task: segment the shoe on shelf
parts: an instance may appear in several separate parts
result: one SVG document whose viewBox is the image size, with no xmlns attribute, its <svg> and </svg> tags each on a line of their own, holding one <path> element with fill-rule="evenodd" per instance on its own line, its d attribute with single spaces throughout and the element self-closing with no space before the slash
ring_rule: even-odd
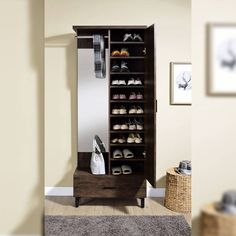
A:
<svg viewBox="0 0 236 236">
<path fill-rule="evenodd" d="M 136 130 L 136 123 L 132 122 L 129 120 L 129 124 L 128 122 L 129 126 L 129 130 Z"/>
<path fill-rule="evenodd" d="M 129 69 L 127 65 L 128 63 L 123 61 L 122 60 L 121 65 L 120 71 L 123 72 L 129 72 Z"/>
<path fill-rule="evenodd" d="M 113 158 L 115 159 L 118 158 L 116 159 L 120 158 L 123 158 L 123 153 L 118 149 L 114 151 L 113 154 Z"/>
<path fill-rule="evenodd" d="M 116 124 L 114 125 L 113 126 L 113 130 L 120 130 L 121 129 L 121 125 L 117 124 Z"/>
<path fill-rule="evenodd" d="M 126 99 L 126 95 L 124 94 L 120 94 L 119 97 L 119 99 L 124 100 Z"/>
<path fill-rule="evenodd" d="M 140 119 L 140 121 L 135 120 L 134 122 L 136 126 L 136 129 L 139 130 L 143 130 L 143 123 Z"/>
<path fill-rule="evenodd" d="M 130 133 L 127 139 L 127 143 L 134 143 L 135 141 L 135 137 L 133 133 Z"/>
<path fill-rule="evenodd" d="M 134 81 L 134 85 L 142 85 L 142 81 L 138 78 Z"/>
<path fill-rule="evenodd" d="M 122 144 L 126 142 L 126 138 L 125 137 L 121 137 L 118 139 L 118 143 Z"/>
<path fill-rule="evenodd" d="M 136 97 L 136 99 L 141 100 L 143 100 L 143 95 L 140 93 L 138 93 Z"/>
<path fill-rule="evenodd" d="M 114 61 L 112 65 L 111 71 L 114 72 L 119 72 L 120 71 L 120 67 L 118 63 L 115 61 Z"/>
<path fill-rule="evenodd" d="M 119 114 L 124 115 L 122 114 L 127 114 L 127 111 L 125 107 L 123 106 L 121 106 L 119 110 Z"/>
<path fill-rule="evenodd" d="M 121 167 L 113 167 L 112 170 L 112 175 L 121 175 L 122 173 Z"/>
<path fill-rule="evenodd" d="M 133 41 L 133 39 L 132 34 L 126 33 L 123 38 L 123 42 L 132 41 Z"/>
<path fill-rule="evenodd" d="M 113 143 L 117 143 L 118 142 L 118 138 L 115 138 L 110 141 Z"/>
<path fill-rule="evenodd" d="M 112 114 L 115 115 L 120 114 L 120 110 L 116 108 L 113 108 L 112 110 Z"/>
<path fill-rule="evenodd" d="M 137 108 L 137 112 L 135 113 L 139 114 L 143 114 L 144 112 L 144 111 L 139 105 Z"/>
<path fill-rule="evenodd" d="M 136 114 L 137 112 L 137 108 L 134 106 L 130 108 L 132 109 L 129 110 L 129 114 Z"/>
<path fill-rule="evenodd" d="M 136 134 L 134 139 L 135 143 L 139 144 L 142 143 L 142 139 L 139 134 Z"/>
<path fill-rule="evenodd" d="M 122 124 L 120 127 L 121 130 L 128 130 L 129 126 L 128 128 L 128 124 L 124 123 L 126 124 Z"/>
<path fill-rule="evenodd" d="M 119 80 L 113 80 L 112 83 L 112 85 L 119 85 Z"/>
<path fill-rule="evenodd" d="M 122 48 L 120 52 L 120 56 L 123 57 L 129 57 L 130 54 L 129 53 L 127 48 Z"/>
<path fill-rule="evenodd" d="M 129 149 L 125 149 L 124 148 L 123 153 L 124 158 L 130 159 L 128 158 L 134 158 L 134 156 L 133 151 L 132 153 Z"/>
<path fill-rule="evenodd" d="M 129 96 L 129 100 L 136 100 L 137 98 L 135 93 L 133 91 Z"/>
<path fill-rule="evenodd" d="M 118 80 L 118 85 L 126 85 L 126 81 L 124 80 Z"/>
<path fill-rule="evenodd" d="M 136 41 L 143 42 L 143 40 L 139 34 L 135 34 L 134 32 L 133 40 Z"/>
<path fill-rule="evenodd" d="M 117 100 L 120 99 L 120 95 L 118 94 L 113 94 L 112 98 L 113 100 Z"/>
<path fill-rule="evenodd" d="M 134 78 L 130 78 L 128 81 L 127 85 L 129 86 L 130 85 L 135 85 L 135 81 Z"/>
<path fill-rule="evenodd" d="M 117 50 L 113 50 L 111 54 L 112 57 L 118 57 L 122 54 L 119 53 L 121 52 Z"/>
<path fill-rule="evenodd" d="M 121 168 L 123 174 L 125 175 L 132 174 L 132 170 L 130 166 L 126 165 L 122 165 Z"/>
</svg>

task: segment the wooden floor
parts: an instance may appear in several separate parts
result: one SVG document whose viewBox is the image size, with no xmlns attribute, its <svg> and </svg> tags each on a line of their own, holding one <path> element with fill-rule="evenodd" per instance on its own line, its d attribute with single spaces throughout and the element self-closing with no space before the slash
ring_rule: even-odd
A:
<svg viewBox="0 0 236 236">
<path fill-rule="evenodd" d="M 138 200 L 110 199 L 82 199 L 81 204 L 79 208 L 75 208 L 74 203 L 74 197 L 58 197 L 60 196 L 55 197 L 49 196 L 51 197 L 46 197 L 45 202 L 45 215 L 81 215 L 86 216 L 109 215 L 180 215 L 180 214 L 169 210 L 163 206 L 163 198 L 147 198 L 145 202 L 145 209 L 140 208 L 137 204 L 140 204 Z M 191 214 L 183 214 L 187 222 L 191 225 Z"/>
</svg>

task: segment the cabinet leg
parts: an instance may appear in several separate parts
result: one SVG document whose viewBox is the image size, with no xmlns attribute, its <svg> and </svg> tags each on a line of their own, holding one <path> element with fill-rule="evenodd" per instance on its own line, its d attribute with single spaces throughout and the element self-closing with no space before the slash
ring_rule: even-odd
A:
<svg viewBox="0 0 236 236">
<path fill-rule="evenodd" d="M 141 198 L 141 206 L 139 207 L 144 208 L 145 206 L 145 198 Z"/>
<path fill-rule="evenodd" d="M 79 197 L 75 197 L 75 207 L 78 208 L 79 206 L 79 202 L 80 198 Z"/>
</svg>

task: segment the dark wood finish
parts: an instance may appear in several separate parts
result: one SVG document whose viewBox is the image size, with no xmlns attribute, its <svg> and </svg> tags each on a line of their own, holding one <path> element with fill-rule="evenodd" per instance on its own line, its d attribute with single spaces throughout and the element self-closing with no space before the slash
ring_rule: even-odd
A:
<svg viewBox="0 0 236 236">
<path fill-rule="evenodd" d="M 141 208 L 144 208 L 145 206 L 145 198 L 141 198 Z"/>
<path fill-rule="evenodd" d="M 76 169 L 74 176 L 74 197 L 79 197 L 104 198 L 108 197 L 109 198 L 146 198 L 146 183 L 144 175 L 122 175 L 118 176 L 108 175 L 92 175 L 89 170 L 82 170 Z"/>
<path fill-rule="evenodd" d="M 142 209 L 145 205 L 146 189 L 146 178 L 154 187 L 156 178 L 155 147 L 155 132 L 156 122 L 155 111 L 156 107 L 155 86 L 154 25 L 148 28 L 145 26 L 74 26 L 73 28 L 78 37 L 77 44 L 77 48 L 93 48 L 92 37 L 95 34 L 101 34 L 105 36 L 105 44 L 108 49 L 108 75 L 109 83 L 108 88 L 110 101 L 108 101 L 109 105 L 109 152 L 104 154 L 106 169 L 106 175 L 92 175 L 90 171 L 90 166 L 91 152 L 78 153 L 78 163 L 74 175 L 74 195 L 76 198 L 76 206 L 79 206 L 79 197 L 92 197 L 97 198 L 104 197 L 115 198 L 119 197 L 124 198 L 141 198 L 141 205 Z M 114 124 L 128 122 L 130 118 L 132 120 L 137 119 L 144 122 L 144 130 L 112 130 Z M 114 107 L 123 105 L 128 109 L 135 105 L 144 108 L 144 114 L 136 114 L 114 115 L 110 113 Z M 116 144 L 110 143 L 113 138 L 123 135 L 127 138 L 130 133 L 139 133 L 143 140 L 141 144 L 132 143 Z M 127 82 L 131 77 L 136 78 L 140 78 L 143 83 L 143 86 L 111 86 L 112 79 L 123 79 Z M 111 100 L 113 94 L 124 94 L 128 97 L 131 92 L 139 92 L 143 94 L 144 100 Z M 124 165 L 122 164 L 129 164 L 134 172 L 130 175 L 123 175 L 115 176 L 111 174 L 112 167 Z M 129 159 L 113 159 L 112 156 L 114 150 L 118 149 L 122 150 L 128 147 L 134 154 L 135 158 Z M 111 67 L 116 59 L 120 64 L 121 61 L 127 61 L 130 72 L 112 72 Z M 124 33 L 138 33 L 144 40 L 144 42 L 122 42 Z M 130 53 L 130 57 L 111 57 L 111 52 L 116 49 L 119 50 L 123 47 L 126 47 Z"/>
<path fill-rule="evenodd" d="M 80 198 L 79 197 L 75 197 L 75 206 L 76 208 L 79 207 L 80 203 Z"/>
<path fill-rule="evenodd" d="M 145 135 L 146 151 L 146 160 L 145 171 L 146 177 L 150 184 L 155 187 L 156 185 L 156 130 L 156 98 L 155 67 L 155 48 L 154 41 L 155 43 L 154 34 L 154 24 L 146 29 L 145 36 L 145 44 L 147 53 L 146 68 L 145 88 L 146 110 L 145 123 L 145 127 L 146 131 Z"/>
</svg>

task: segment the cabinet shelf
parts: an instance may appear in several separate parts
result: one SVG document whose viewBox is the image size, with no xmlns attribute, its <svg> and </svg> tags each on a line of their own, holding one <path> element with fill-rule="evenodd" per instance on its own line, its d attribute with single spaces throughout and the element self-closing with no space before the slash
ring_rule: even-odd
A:
<svg viewBox="0 0 236 236">
<path fill-rule="evenodd" d="M 110 117 L 117 117 L 115 118 L 120 117 L 124 118 L 129 117 L 135 117 L 133 118 L 138 117 L 143 117 L 146 115 L 142 114 L 126 114 L 122 115 L 110 115 Z"/>
<path fill-rule="evenodd" d="M 145 101 L 143 100 L 110 100 L 111 103 L 145 103 Z"/>
<path fill-rule="evenodd" d="M 111 75 L 143 75 L 146 73 L 142 72 L 110 72 Z"/>
<path fill-rule="evenodd" d="M 111 56 L 110 59 L 126 59 L 124 60 L 129 59 L 145 59 L 145 57 L 143 56 L 130 56 L 126 57 L 116 56 L 118 57 L 115 56 Z"/>
<path fill-rule="evenodd" d="M 131 86 L 125 85 L 127 86 L 123 85 L 125 86 L 115 85 L 111 85 L 110 88 L 120 88 L 125 89 L 123 88 L 128 89 L 141 89 L 145 87 L 143 86 Z"/>
<path fill-rule="evenodd" d="M 140 144 L 133 143 L 133 144 L 126 143 L 122 144 L 112 144 L 111 142 L 110 146 L 118 146 L 116 147 L 120 146 L 118 147 L 124 146 L 128 146 L 132 147 L 133 145 L 133 147 L 138 146 L 143 147 L 141 146 L 145 146 L 145 144 L 144 143 Z"/>
<path fill-rule="evenodd" d="M 132 162 L 141 161 L 145 161 L 145 158 L 110 158 L 111 161 L 125 161 Z"/>
<path fill-rule="evenodd" d="M 144 44 L 144 42 L 128 41 L 130 42 L 116 41 L 111 41 L 110 44 L 124 44 L 137 45 Z"/>
</svg>

